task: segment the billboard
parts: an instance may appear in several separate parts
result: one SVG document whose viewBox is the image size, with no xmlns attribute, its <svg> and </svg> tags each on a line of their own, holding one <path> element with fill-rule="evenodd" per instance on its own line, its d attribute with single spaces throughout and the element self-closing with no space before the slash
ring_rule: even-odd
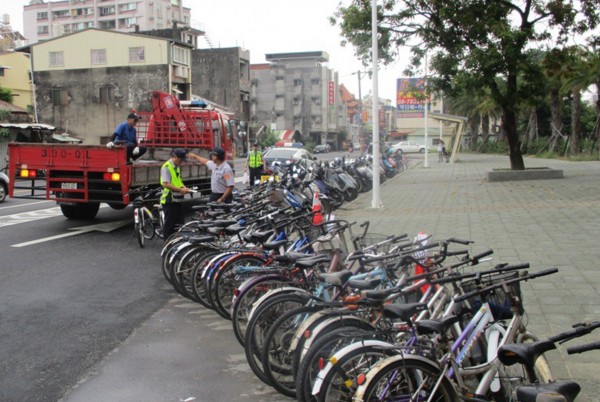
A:
<svg viewBox="0 0 600 402">
<path fill-rule="evenodd" d="M 397 118 L 421 118 L 424 116 L 425 96 L 425 80 L 422 78 L 399 78 L 397 81 L 397 92 L 396 96 L 397 102 Z M 429 97 L 429 105 L 431 100 Z"/>
</svg>

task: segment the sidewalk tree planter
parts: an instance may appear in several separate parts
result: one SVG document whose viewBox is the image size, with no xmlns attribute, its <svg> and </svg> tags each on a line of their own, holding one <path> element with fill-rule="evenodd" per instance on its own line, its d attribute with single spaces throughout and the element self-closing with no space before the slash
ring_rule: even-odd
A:
<svg viewBox="0 0 600 402">
<path fill-rule="evenodd" d="M 562 169 L 554 169 L 546 167 L 540 167 L 538 168 L 527 168 L 523 170 L 501 169 L 494 169 L 490 172 L 487 173 L 487 182 L 493 182 L 511 181 L 532 180 L 561 179 L 565 177 Z"/>
</svg>

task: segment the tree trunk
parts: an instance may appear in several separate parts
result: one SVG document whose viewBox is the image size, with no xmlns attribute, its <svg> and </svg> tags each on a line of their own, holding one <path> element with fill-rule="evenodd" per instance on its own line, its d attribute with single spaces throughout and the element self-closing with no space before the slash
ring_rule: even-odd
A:
<svg viewBox="0 0 600 402">
<path fill-rule="evenodd" d="M 529 152 L 529 148 L 534 140 L 534 137 L 537 138 L 537 109 L 534 105 L 530 110 L 530 113 L 527 131 L 523 137 L 522 151 L 525 155 Z"/>
<path fill-rule="evenodd" d="M 551 123 L 551 137 L 552 139 L 549 151 L 551 152 L 555 152 L 559 136 L 556 130 L 560 130 L 562 123 L 561 106 L 561 102 L 558 89 L 553 89 L 550 94 Z"/>
<path fill-rule="evenodd" d="M 503 126 L 509 148 L 509 156 L 512 170 L 523 170 L 525 169 L 523 157 L 521 151 L 521 146 L 517 130 L 516 117 L 516 111 L 511 107 L 505 107 L 503 110 Z"/>
<path fill-rule="evenodd" d="M 580 146 L 581 119 L 582 108 L 581 101 L 581 91 L 578 89 L 574 89 L 573 92 L 572 102 L 571 131 L 571 155 L 578 155 Z"/>
<path fill-rule="evenodd" d="M 483 140 L 484 143 L 488 141 L 490 132 L 490 118 L 489 114 L 484 114 L 481 119 L 481 127 L 482 132 Z"/>
<path fill-rule="evenodd" d="M 471 133 L 471 138 L 470 149 L 474 151 L 477 147 L 477 141 L 479 137 L 480 114 L 478 114 L 469 118 L 469 125 Z"/>
</svg>

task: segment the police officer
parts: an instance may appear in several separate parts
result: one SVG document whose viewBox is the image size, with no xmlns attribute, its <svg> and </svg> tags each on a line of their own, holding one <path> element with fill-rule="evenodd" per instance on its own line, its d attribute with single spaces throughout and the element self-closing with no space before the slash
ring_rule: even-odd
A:
<svg viewBox="0 0 600 402">
<path fill-rule="evenodd" d="M 210 202 L 231 203 L 235 180 L 231 166 L 225 161 L 225 152 L 221 147 L 216 147 L 210 154 L 210 160 L 189 152 L 187 156 L 205 165 L 211 172 L 211 191 Z"/>
<path fill-rule="evenodd" d="M 264 161 L 262 157 L 262 153 L 258 147 L 258 143 L 254 141 L 253 146 L 253 150 L 249 152 L 247 164 L 249 171 L 249 184 L 250 186 L 254 185 L 255 181 L 260 179 L 262 174 L 265 169 Z"/>
<path fill-rule="evenodd" d="M 185 219 L 182 202 L 185 194 L 189 193 L 191 190 L 184 185 L 181 176 L 180 166 L 182 162 L 186 161 L 186 151 L 183 149 L 175 149 L 172 153 L 170 159 L 163 164 L 161 171 L 160 182 L 163 188 L 163 190 L 160 201 L 164 212 L 163 239 L 166 241 L 175 230 L 175 225 L 184 225 Z"/>
<path fill-rule="evenodd" d="M 112 148 L 116 143 L 124 144 L 127 148 L 127 162 L 136 160 L 146 153 L 147 149 L 146 147 L 139 147 L 137 139 L 137 131 L 135 127 L 139 120 L 139 116 L 134 113 L 128 114 L 127 121 L 126 121 L 117 126 L 112 136 L 111 141 L 106 144 L 107 148 Z"/>
</svg>

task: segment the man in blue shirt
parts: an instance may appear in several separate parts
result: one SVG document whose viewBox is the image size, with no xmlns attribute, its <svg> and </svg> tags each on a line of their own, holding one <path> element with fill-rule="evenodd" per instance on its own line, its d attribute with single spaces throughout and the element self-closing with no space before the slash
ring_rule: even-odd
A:
<svg viewBox="0 0 600 402">
<path fill-rule="evenodd" d="M 136 160 L 146 153 L 147 149 L 146 147 L 139 147 L 137 140 L 137 132 L 135 126 L 139 120 L 139 115 L 132 113 L 127 116 L 127 121 L 120 124 L 115 130 L 110 142 L 106 144 L 107 148 L 112 148 L 116 145 L 125 145 L 127 148 L 127 156 L 128 160 Z"/>
</svg>

